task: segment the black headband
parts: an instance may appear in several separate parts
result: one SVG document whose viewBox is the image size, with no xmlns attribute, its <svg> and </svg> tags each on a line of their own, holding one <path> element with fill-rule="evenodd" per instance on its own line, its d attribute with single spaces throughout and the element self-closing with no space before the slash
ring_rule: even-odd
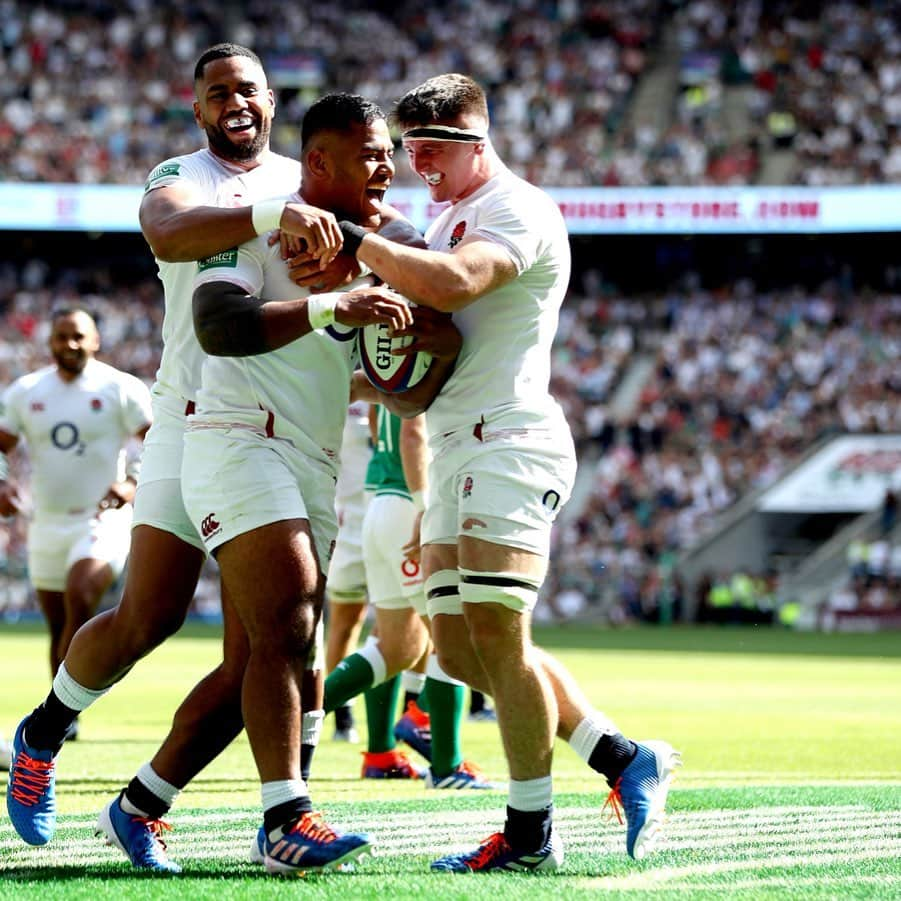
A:
<svg viewBox="0 0 901 901">
<path fill-rule="evenodd" d="M 441 125 L 428 125 L 414 127 L 404 132 L 402 136 L 404 140 L 417 139 L 425 139 L 471 143 L 478 143 L 486 140 L 486 135 L 473 130 Z"/>
</svg>

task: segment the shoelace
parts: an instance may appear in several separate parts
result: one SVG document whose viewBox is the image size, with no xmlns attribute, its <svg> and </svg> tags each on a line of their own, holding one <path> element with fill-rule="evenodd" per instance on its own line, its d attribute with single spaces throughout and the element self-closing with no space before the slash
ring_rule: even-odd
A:
<svg viewBox="0 0 901 901">
<path fill-rule="evenodd" d="M 153 838 L 161 847 L 166 852 L 167 846 L 163 836 L 163 831 L 172 831 L 172 826 L 166 822 L 160 819 L 153 819 L 135 816 L 132 819 L 146 828 Z"/>
<path fill-rule="evenodd" d="M 54 761 L 42 761 L 34 759 L 21 750 L 16 757 L 11 780 L 11 794 L 14 799 L 25 806 L 32 806 L 38 803 L 49 787 L 55 767 Z"/>
<path fill-rule="evenodd" d="M 624 824 L 623 814 L 624 812 L 621 788 L 622 777 L 619 777 L 609 793 L 602 808 L 602 813 L 609 807 L 611 811 L 607 819 L 613 819 L 614 814 L 620 825 Z"/>
<path fill-rule="evenodd" d="M 471 869 L 476 870 L 481 869 L 498 857 L 504 853 L 510 850 L 509 846 L 503 834 L 498 832 L 486 839 L 472 855 L 472 859 L 468 863 Z"/>
<path fill-rule="evenodd" d="M 311 840 L 327 844 L 335 841 L 338 837 L 337 833 L 325 823 L 320 812 L 305 813 L 302 818 L 296 822 L 289 832 L 299 834 Z"/>
<path fill-rule="evenodd" d="M 429 714 L 421 710 L 415 701 L 409 701 L 404 714 L 409 717 L 415 727 L 420 730 L 425 731 L 430 731 L 430 718 Z"/>
</svg>

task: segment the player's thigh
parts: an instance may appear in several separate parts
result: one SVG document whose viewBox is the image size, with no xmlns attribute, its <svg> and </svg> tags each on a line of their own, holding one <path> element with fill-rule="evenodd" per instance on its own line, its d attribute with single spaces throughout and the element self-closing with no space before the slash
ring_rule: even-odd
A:
<svg viewBox="0 0 901 901">
<path fill-rule="evenodd" d="M 332 605 L 358 605 L 365 602 L 367 594 L 365 570 L 362 551 L 361 537 L 362 521 L 353 528 L 344 523 L 340 527 L 328 569 L 327 578 L 327 595 Z"/>
<path fill-rule="evenodd" d="M 219 546 L 217 554 L 222 580 L 253 645 L 261 639 L 272 640 L 297 634 L 306 618 L 305 611 L 314 606 L 319 595 L 322 581 L 309 524 L 305 519 L 283 519 L 240 533 Z"/>
<path fill-rule="evenodd" d="M 383 494 L 374 497 L 370 502 L 363 525 L 363 550 L 369 599 L 376 608 L 399 609 L 411 608 L 421 615 L 426 611 L 421 564 L 404 556 L 403 547 L 412 535 L 417 512 L 409 499 L 397 495 Z"/>
<path fill-rule="evenodd" d="M 186 421 L 184 401 L 177 398 L 154 396 L 154 421 L 143 445 L 141 470 L 135 495 L 133 526 L 147 525 L 159 530 L 169 532 L 187 544 L 203 549 L 203 543 L 186 510 L 181 491 L 181 471 L 183 459 Z"/>
<path fill-rule="evenodd" d="M 241 535 L 282 521 L 307 520 L 306 534 L 310 539 L 317 577 L 327 568 L 337 530 L 334 508 L 334 475 L 326 467 L 298 452 L 285 442 L 274 441 L 244 429 L 225 430 L 211 429 L 191 431 L 186 434 L 182 478 L 182 486 L 186 508 L 208 551 L 212 552 Z"/>
<path fill-rule="evenodd" d="M 493 567 L 506 564 L 535 573 L 536 558 L 548 558 L 551 530 L 561 508 L 570 497 L 575 476 L 575 460 L 566 447 L 558 449 L 549 443 L 517 444 L 507 441 L 479 448 L 479 452 L 454 470 L 454 490 L 456 495 L 460 567 L 475 569 L 483 565 Z M 502 550 L 491 552 L 492 545 L 500 546 Z"/>
<path fill-rule="evenodd" d="M 133 516 L 133 507 L 127 504 L 121 507 L 106 509 L 92 519 L 89 533 L 73 544 L 67 559 L 68 567 L 67 585 L 71 590 L 74 578 L 83 584 L 83 590 L 89 590 L 84 580 L 88 580 L 102 591 L 123 572 L 129 554 Z M 99 585 L 103 578 L 99 566 L 86 565 L 78 567 L 80 561 L 91 561 L 108 566 L 108 578 L 105 585 Z"/>
<path fill-rule="evenodd" d="M 27 540 L 28 544 L 28 565 L 29 577 L 36 590 L 62 593 L 65 589 L 67 573 L 69 566 L 69 555 L 73 546 L 89 536 L 91 527 L 89 518 L 75 519 L 64 517 L 39 518 L 29 524 Z"/>
<path fill-rule="evenodd" d="M 428 633 L 419 614 L 412 606 L 402 608 L 391 608 L 381 607 L 376 609 L 376 620 L 380 646 L 384 657 L 389 664 L 389 669 L 397 669 L 409 667 L 420 658 L 428 642 Z"/>
<path fill-rule="evenodd" d="M 36 589 L 36 595 L 39 605 L 47 623 L 51 630 L 58 634 L 62 631 L 65 621 L 65 614 L 64 593 L 60 591 L 54 591 L 43 589 Z"/>
</svg>

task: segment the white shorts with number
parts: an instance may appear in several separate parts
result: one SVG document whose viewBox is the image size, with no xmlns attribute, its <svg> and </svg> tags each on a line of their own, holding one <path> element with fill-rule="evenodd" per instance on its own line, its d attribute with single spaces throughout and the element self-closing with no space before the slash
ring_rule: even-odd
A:
<svg viewBox="0 0 901 901">
<path fill-rule="evenodd" d="M 344 508 L 339 510 L 339 528 L 334 551 L 328 573 L 327 594 L 331 603 L 343 603 L 352 604 L 365 603 L 367 598 L 367 582 L 363 559 L 362 536 L 363 521 L 371 493 L 361 490 Z"/>
<path fill-rule="evenodd" d="M 321 569 L 327 572 L 337 528 L 334 500 L 335 476 L 330 468 L 298 451 L 287 440 L 265 437 L 249 428 L 202 428 L 187 429 L 185 436 L 185 451 L 182 469 L 182 486 L 186 510 L 210 552 L 237 536 L 272 523 L 289 519 L 305 519 L 309 521 Z"/>
<path fill-rule="evenodd" d="M 551 528 L 559 511 L 570 497 L 576 473 L 575 451 L 568 430 L 537 430 L 510 428 L 492 431 L 486 427 L 480 440 L 474 432 L 461 430 L 436 443 L 429 473 L 429 504 L 422 522 L 422 543 L 456 544 L 459 536 L 468 536 L 547 557 L 549 553 Z"/>
<path fill-rule="evenodd" d="M 370 502 L 363 524 L 363 551 L 370 602 L 384 609 L 403 609 L 411 607 L 423 616 L 426 612 L 426 602 L 420 565 L 405 558 L 402 549 L 412 536 L 416 513 L 412 500 L 394 494 L 377 494 Z"/>
<path fill-rule="evenodd" d="M 188 402 L 183 399 L 153 391 L 153 423 L 144 441 L 140 474 L 134 502 L 134 525 L 149 525 L 172 534 L 188 544 L 204 550 L 204 545 L 185 508 L 181 487 L 181 473 Z"/>
<path fill-rule="evenodd" d="M 130 530 L 134 508 L 129 504 L 118 508 L 105 510 L 95 516 L 40 516 L 31 523 L 28 530 L 28 563 L 31 582 L 37 589 L 58 592 L 64 591 L 68 572 L 75 563 L 83 559 L 101 560 L 110 566 L 114 579 L 120 576 L 124 568 L 130 548 Z"/>
</svg>

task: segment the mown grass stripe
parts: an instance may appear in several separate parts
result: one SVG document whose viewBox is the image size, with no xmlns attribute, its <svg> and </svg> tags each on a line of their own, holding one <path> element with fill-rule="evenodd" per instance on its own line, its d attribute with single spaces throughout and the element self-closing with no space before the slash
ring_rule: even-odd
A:
<svg viewBox="0 0 901 901">
<path fill-rule="evenodd" d="M 798 866 L 798 858 L 784 857 L 789 851 L 802 851 L 805 863 L 832 859 L 830 849 L 841 843 L 852 847 L 841 852 L 842 860 L 865 859 L 874 854 L 901 853 L 901 811 L 874 819 L 871 811 L 863 807 L 829 808 L 785 808 L 777 810 L 754 810 L 715 816 L 710 812 L 672 814 L 659 849 L 670 857 L 679 852 L 700 851 L 707 857 L 727 852 L 729 860 L 691 865 L 684 871 L 691 874 L 733 865 L 756 866 L 763 860 L 787 860 Z M 404 814 L 369 824 L 377 857 L 431 854 L 472 846 L 476 827 L 484 828 L 484 812 L 447 809 L 441 817 L 430 817 L 428 837 L 422 836 L 421 823 Z M 184 814 L 168 843 L 174 857 L 188 855 L 196 861 L 226 859 L 245 860 L 255 831 L 256 816 L 250 811 Z M 62 860 L 71 865 L 122 860 L 120 852 L 93 835 L 94 819 L 79 818 L 67 821 L 56 841 L 46 849 L 33 849 L 21 843 L 6 823 L 0 827 L 1 870 L 24 866 L 37 867 Z M 623 852 L 623 828 L 607 828 L 592 811 L 564 807 L 558 811 L 558 825 L 569 854 L 617 855 Z M 364 813 L 347 821 L 347 828 L 360 829 L 369 817 Z M 667 867 L 665 879 L 678 877 L 679 868 Z M 215 835 L 198 845 L 198 834 L 208 835 Z"/>
</svg>

